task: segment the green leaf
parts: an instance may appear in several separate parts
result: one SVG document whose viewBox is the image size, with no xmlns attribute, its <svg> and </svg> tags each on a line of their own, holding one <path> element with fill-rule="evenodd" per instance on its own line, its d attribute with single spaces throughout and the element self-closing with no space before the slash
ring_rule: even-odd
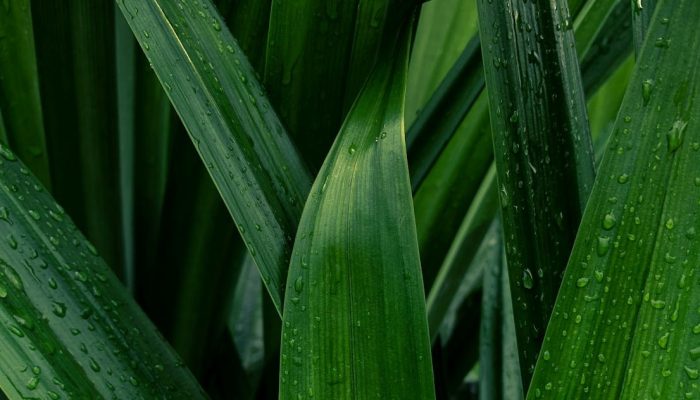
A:
<svg viewBox="0 0 700 400">
<path fill-rule="evenodd" d="M 454 134 L 481 93 L 484 87 L 483 69 L 478 36 L 475 36 L 469 43 L 414 122 L 407 133 L 407 142 L 410 173 L 412 186 L 414 191 L 419 187 L 436 161 L 438 157 Z"/>
<path fill-rule="evenodd" d="M 632 26 L 634 42 L 634 47 L 636 56 L 639 56 L 644 43 L 647 32 L 658 0 L 629 0 L 633 3 L 632 10 Z"/>
<path fill-rule="evenodd" d="M 576 16 L 574 24 L 577 54 L 586 54 L 594 43 L 595 39 L 600 35 L 604 34 L 603 30 L 607 26 L 602 22 L 607 20 L 616 8 L 615 6 L 622 2 L 619 0 L 587 0 L 581 10 Z"/>
<path fill-rule="evenodd" d="M 46 139 L 51 169 L 52 193 L 95 245 L 120 278 L 124 278 L 120 184 L 119 173 L 119 147 L 115 47 L 114 4 L 106 1 L 79 0 L 68 2 L 56 0 L 32 2 L 32 12 Z"/>
<path fill-rule="evenodd" d="M 587 98 L 596 93 L 599 87 L 605 83 L 607 78 L 625 61 L 632 49 L 632 32 L 630 19 L 626 17 L 630 11 L 629 1 L 618 1 L 603 23 L 592 43 L 584 53 L 579 53 L 580 66 L 584 88 Z"/>
<path fill-rule="evenodd" d="M 0 362 L 0 390 L 11 398 L 112 398 L 117 394 L 126 398 L 149 398 L 165 396 L 185 399 L 206 397 L 199 386 L 175 354 L 139 309 L 91 245 L 74 226 L 70 219 L 38 182 L 7 148 L 0 146 L 0 236 L 0 319 L 3 327 L 0 331 L 0 342 L 3 352 Z"/>
<path fill-rule="evenodd" d="M 119 0 L 119 5 L 190 135 L 258 267 L 277 308 L 281 311 L 282 295 L 292 242 L 310 183 L 310 177 L 266 98 L 251 66 L 210 2 L 189 3 L 181 9 L 173 1 L 151 0 L 139 5 Z"/>
<path fill-rule="evenodd" d="M 403 103 L 411 26 L 407 23 L 398 40 L 389 37 L 381 60 L 355 103 L 316 180 L 302 216 L 291 263 L 283 319 L 280 389 L 280 399 L 289 399 L 313 395 L 318 398 L 338 399 L 379 397 L 434 399 L 429 340 L 407 165 L 403 132 Z"/>
<path fill-rule="evenodd" d="M 412 49 L 410 65 L 406 101 L 406 122 L 410 124 L 418 115 L 421 108 L 425 105 L 440 83 L 457 60 L 472 36 L 478 32 L 475 0 L 441 0 L 425 2 L 422 6 L 414 44 Z"/>
<path fill-rule="evenodd" d="M 594 169 L 591 140 L 586 115 L 585 102 L 568 8 L 564 0 L 556 0 L 545 4 L 515 1 L 495 2 L 478 1 L 481 39 L 489 47 L 482 48 L 489 96 L 495 155 L 508 265 L 514 309 L 523 386 L 527 387 L 581 216 L 593 183 Z"/>
<path fill-rule="evenodd" d="M 513 307 L 510 292 L 507 268 L 502 240 L 495 240 L 490 244 L 491 248 L 487 267 L 485 268 L 482 303 L 481 333 L 479 347 L 480 380 L 479 385 L 479 395 L 482 400 L 495 399 L 522 399 L 524 395 L 520 375 L 517 345 L 513 315 Z M 500 225 L 494 223 L 496 229 L 490 228 L 501 236 Z"/>
<path fill-rule="evenodd" d="M 387 30 L 387 26 L 394 22 L 396 15 L 396 0 L 358 0 L 351 54 L 347 74 L 343 112 L 347 113 L 355 100 L 360 90 L 367 79 L 377 59 L 381 46 L 383 36 Z M 393 28 L 389 26 L 389 32 Z"/>
<path fill-rule="evenodd" d="M 238 41 L 246 56 L 256 71 L 262 76 L 264 71 L 266 48 L 264 44 L 267 40 L 268 29 L 272 0 L 218 0 L 217 3 L 220 11 L 233 35 Z"/>
<path fill-rule="evenodd" d="M 697 331 L 699 298 L 696 289 L 696 267 L 700 261 L 700 244 L 697 233 L 700 229 L 700 138 L 699 68 L 700 32 L 691 25 L 700 19 L 700 3 L 692 0 L 660 1 L 621 108 L 573 249 L 528 397 L 555 398 L 637 399 L 646 398 L 677 398 L 697 396 L 695 381 L 698 362 L 694 349 L 699 345 Z"/>
<path fill-rule="evenodd" d="M 449 307 L 459 288 L 463 277 L 468 269 L 481 243 L 480 239 L 484 237 L 497 211 L 496 168 L 492 165 L 476 195 L 462 223 L 448 252 L 427 298 L 427 307 L 430 336 L 435 340 Z"/>
<path fill-rule="evenodd" d="M 296 1 L 273 1 L 270 14 L 264 82 L 272 102 L 303 157 L 314 171 L 319 167 L 332 143 L 343 118 L 345 80 L 347 75 L 355 23 L 355 15 L 359 0 L 332 1 L 318 0 L 300 0 Z"/>
<path fill-rule="evenodd" d="M 6 129 L 7 142 L 22 159 L 26 161 L 27 165 L 48 188 L 50 183 L 49 166 L 45 142 L 41 103 L 39 93 L 39 80 L 36 61 L 30 4 L 29 0 L 4 1 L 0 14 L 0 109 L 4 109 Z"/>
<path fill-rule="evenodd" d="M 461 223 L 489 168 L 493 159 L 491 134 L 488 122 L 488 99 L 482 94 L 464 120 L 430 171 L 425 180 L 414 195 L 414 202 L 416 223 L 425 287 L 430 288 L 456 235 Z"/>
</svg>

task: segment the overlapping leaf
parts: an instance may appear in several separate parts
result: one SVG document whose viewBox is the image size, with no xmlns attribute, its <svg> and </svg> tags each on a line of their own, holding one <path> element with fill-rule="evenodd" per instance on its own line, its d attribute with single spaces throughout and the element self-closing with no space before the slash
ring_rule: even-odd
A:
<svg viewBox="0 0 700 400">
<path fill-rule="evenodd" d="M 253 69 L 209 1 L 187 0 L 176 2 L 155 0 L 139 3 L 120 0 L 119 5 L 195 144 L 258 267 L 276 306 L 281 310 L 283 291 L 291 245 L 310 183 L 310 177 L 266 98 Z"/>
<path fill-rule="evenodd" d="M 700 20 L 700 3 L 692 0 L 660 1 L 621 108 L 576 240 L 538 362 L 528 398 L 595 398 L 600 399 L 691 398 L 698 395 L 696 380 L 700 377 L 697 350 L 700 345 L 696 268 L 700 259 L 700 244 L 697 233 L 700 227 L 700 104 L 697 100 L 700 93 L 700 33 L 687 22 Z"/>
<path fill-rule="evenodd" d="M 157 397 L 193 399 L 206 397 L 193 377 L 143 314 L 90 244 L 76 228 L 61 207 L 57 205 L 41 185 L 7 148 L 0 147 L 0 277 L 0 345 L 2 352 L 0 359 L 0 390 L 11 398 L 112 398 L 116 396 L 128 398 L 150 398 Z"/>
</svg>

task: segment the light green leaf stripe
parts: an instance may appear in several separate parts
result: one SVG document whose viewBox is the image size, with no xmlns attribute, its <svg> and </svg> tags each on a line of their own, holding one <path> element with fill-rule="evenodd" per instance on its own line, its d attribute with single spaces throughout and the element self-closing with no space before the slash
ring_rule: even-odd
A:
<svg viewBox="0 0 700 400">
<path fill-rule="evenodd" d="M 300 159 L 266 98 L 253 69 L 209 0 L 150 0 L 142 2 L 119 0 L 118 4 L 189 133 L 257 265 L 277 308 L 280 312 L 291 245 L 311 181 L 307 170 Z"/>
<path fill-rule="evenodd" d="M 20 161 L 6 147 L 0 147 L 0 277 L 0 390 L 10 398 L 74 399 L 151 398 L 190 399 L 206 398 L 195 380 L 127 293 L 93 247 L 76 228 L 70 219 Z"/>
<path fill-rule="evenodd" d="M 398 44 L 383 48 L 382 58 L 349 114 L 316 180 L 303 214 L 290 268 L 283 321 L 280 386 L 280 399 L 433 399 L 434 395 L 430 348 L 404 137 L 403 110 L 410 27 L 405 27 Z"/>
<path fill-rule="evenodd" d="M 624 99 L 571 255 L 527 398 L 606 399 L 672 399 L 697 397 L 700 393 L 697 380 L 700 376 L 700 293 L 697 289 L 697 267 L 700 263 L 700 123 L 700 32 L 692 25 L 700 19 L 700 3 L 694 0 L 670 0 L 659 2 L 635 71 Z"/>
</svg>

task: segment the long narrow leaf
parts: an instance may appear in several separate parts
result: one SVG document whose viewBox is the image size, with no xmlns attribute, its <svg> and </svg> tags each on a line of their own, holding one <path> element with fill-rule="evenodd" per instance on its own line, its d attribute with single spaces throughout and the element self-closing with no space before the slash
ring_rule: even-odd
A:
<svg viewBox="0 0 700 400">
<path fill-rule="evenodd" d="M 284 285 L 292 242 L 310 183 L 310 177 L 265 96 L 252 68 L 212 5 L 207 1 L 187 2 L 188 7 L 179 7 L 174 1 L 150 0 L 141 5 L 119 0 L 119 5 L 195 144 L 254 259 L 277 308 L 281 310 Z"/>
<path fill-rule="evenodd" d="M 629 0 L 633 3 L 632 20 L 632 24 L 634 43 L 635 54 L 638 56 L 641 51 L 645 38 L 647 32 L 658 0 Z"/>
<path fill-rule="evenodd" d="M 46 138 L 51 168 L 52 192 L 86 234 L 120 278 L 124 278 L 120 184 L 119 173 L 119 148 L 115 48 L 114 4 L 108 1 L 79 0 L 68 2 L 56 0 L 32 2 L 32 11 Z"/>
<path fill-rule="evenodd" d="M 301 0 L 297 1 L 273 1 L 270 16 L 264 82 L 274 106 L 304 158 L 313 169 L 317 169 L 323 160 L 343 119 L 345 85 L 355 24 L 355 16 L 359 0 L 332 1 L 318 0 Z"/>
<path fill-rule="evenodd" d="M 283 320 L 280 386 L 280 400 L 311 396 L 327 399 L 371 398 L 369 397 L 434 399 L 429 340 L 413 216 L 403 131 L 403 112 L 410 26 L 406 26 L 396 45 L 385 48 L 380 62 L 353 107 L 316 180 L 303 214 L 290 268 Z"/>
<path fill-rule="evenodd" d="M 568 8 L 565 1 L 525 2 L 508 0 L 503 2 L 478 1 L 481 37 L 486 46 L 482 48 L 490 103 L 490 110 L 507 257 L 524 388 L 528 384 L 580 219 L 593 183 L 594 171 L 593 156 L 583 91 Z"/>
<path fill-rule="evenodd" d="M 85 398 L 110 399 L 116 396 L 126 398 L 150 398 L 163 396 L 186 399 L 206 397 L 193 377 L 143 314 L 90 244 L 76 228 L 63 210 L 7 148 L 0 146 L 0 232 L 3 238 L 0 242 L 0 318 L 3 328 L 0 332 L 1 355 L 0 360 L 0 390 L 12 398 Z"/>
<path fill-rule="evenodd" d="M 4 109 L 8 143 L 20 157 L 26 161 L 27 165 L 45 185 L 50 186 L 49 166 L 46 148 L 39 87 L 30 4 L 29 0 L 6 1 L 0 13 L 0 108 Z"/>
<path fill-rule="evenodd" d="M 528 398 L 587 398 L 610 399 L 677 398 L 697 396 L 698 361 L 695 350 L 700 343 L 695 326 L 699 323 L 697 311 L 700 300 L 696 289 L 695 269 L 700 261 L 698 234 L 700 227 L 700 104 L 697 100 L 700 95 L 700 33 L 690 22 L 700 20 L 700 3 L 692 0 L 660 1 L 622 105 L 600 171 L 581 225 L 537 366 Z"/>
</svg>

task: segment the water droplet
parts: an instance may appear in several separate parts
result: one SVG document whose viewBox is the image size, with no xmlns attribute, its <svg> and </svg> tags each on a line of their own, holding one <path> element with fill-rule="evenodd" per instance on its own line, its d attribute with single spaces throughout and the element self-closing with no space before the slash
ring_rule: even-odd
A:
<svg viewBox="0 0 700 400">
<path fill-rule="evenodd" d="M 688 123 L 684 121 L 680 120 L 676 120 L 671 128 L 667 134 L 668 152 L 675 152 L 682 144 L 684 136 L 684 133 Z"/>
<path fill-rule="evenodd" d="M 689 366 L 684 366 L 684 369 L 689 379 L 694 380 L 698 379 L 699 376 L 700 378 L 700 373 L 698 370 L 698 369 L 687 367 Z"/>
<path fill-rule="evenodd" d="M 615 217 L 612 213 L 609 213 L 604 216 L 603 223 L 603 228 L 607 230 L 611 229 L 615 226 L 616 222 L 616 218 Z"/>
<path fill-rule="evenodd" d="M 658 309 L 662 309 L 665 307 L 666 303 L 665 301 L 661 300 L 651 300 L 651 302 L 650 303 L 653 308 Z"/>
<path fill-rule="evenodd" d="M 588 285 L 589 279 L 590 278 L 582 277 L 584 278 L 579 278 L 576 283 L 576 286 L 580 288 L 582 288 Z"/>
<path fill-rule="evenodd" d="M 15 161 L 16 159 L 15 155 L 12 153 L 10 149 L 1 144 L 0 145 L 0 155 L 4 158 L 9 161 Z"/>
<path fill-rule="evenodd" d="M 549 351 L 544 351 L 543 356 L 544 360 L 550 360 L 551 356 Z"/>
<path fill-rule="evenodd" d="M 689 354 L 691 359 L 694 360 L 700 359 L 700 347 L 696 347 L 694 348 L 689 350 Z"/>
<path fill-rule="evenodd" d="M 348 148 L 348 153 L 352 155 L 353 154 L 356 152 L 356 148 L 354 144 L 352 145 Z"/>
<path fill-rule="evenodd" d="M 597 246 L 596 251 L 599 257 L 600 256 L 604 256 L 607 254 L 610 244 L 610 238 L 608 237 L 599 237 L 597 242 Z"/>
<path fill-rule="evenodd" d="M 41 216 L 40 215 L 37 211 L 33 210 L 29 209 L 31 210 L 28 210 L 28 215 L 29 213 L 30 217 L 36 221 L 40 220 Z"/>
<path fill-rule="evenodd" d="M 629 179 L 629 175 L 625 174 L 623 174 L 618 177 L 618 183 L 623 184 L 625 184 Z"/>
<path fill-rule="evenodd" d="M 665 334 L 661 336 L 658 340 L 658 344 L 662 349 L 666 349 L 667 347 L 670 334 L 670 332 L 666 332 Z"/>
<path fill-rule="evenodd" d="M 212 20 L 212 27 L 217 31 L 221 31 L 221 25 L 219 21 L 215 18 L 213 19 Z"/>
<path fill-rule="evenodd" d="M 654 81 L 652 79 L 648 79 L 643 81 L 642 85 L 643 103 L 646 106 L 650 100 L 654 85 Z"/>
<path fill-rule="evenodd" d="M 67 308 L 65 304 L 60 302 L 55 301 L 53 302 L 52 303 L 52 310 L 53 314 L 61 318 L 65 317 Z"/>
<path fill-rule="evenodd" d="M 28 382 L 26 384 L 27 389 L 31 390 L 35 390 L 37 387 L 39 383 L 39 378 L 35 376 L 31 378 L 30 378 Z"/>
<path fill-rule="evenodd" d="M 295 290 L 297 293 L 301 293 L 303 290 L 303 280 L 302 276 L 300 276 L 295 280 L 294 285 Z"/>
<path fill-rule="evenodd" d="M 665 225 L 667 229 L 672 230 L 674 227 L 674 220 L 671 218 L 666 221 Z"/>
<path fill-rule="evenodd" d="M 90 368 L 95 372 L 100 372 L 101 368 L 99 364 L 91 357 L 90 356 L 89 362 Z"/>
<path fill-rule="evenodd" d="M 525 268 L 523 272 L 522 280 L 523 286 L 527 289 L 532 289 L 534 285 L 533 277 L 529 269 Z"/>
<path fill-rule="evenodd" d="M 656 39 L 655 46 L 659 48 L 669 48 L 671 39 L 669 39 L 662 37 L 660 37 Z"/>
<path fill-rule="evenodd" d="M 597 282 L 602 282 L 604 276 L 603 272 L 599 270 L 595 270 L 594 272 L 594 276 Z"/>
<path fill-rule="evenodd" d="M 10 222 L 9 217 L 9 211 L 7 207 L 2 206 L 1 208 L 0 206 L 0 219 L 1 219 L 7 222 Z M 699 179 L 700 181 L 700 178 L 698 178 Z"/>
</svg>

